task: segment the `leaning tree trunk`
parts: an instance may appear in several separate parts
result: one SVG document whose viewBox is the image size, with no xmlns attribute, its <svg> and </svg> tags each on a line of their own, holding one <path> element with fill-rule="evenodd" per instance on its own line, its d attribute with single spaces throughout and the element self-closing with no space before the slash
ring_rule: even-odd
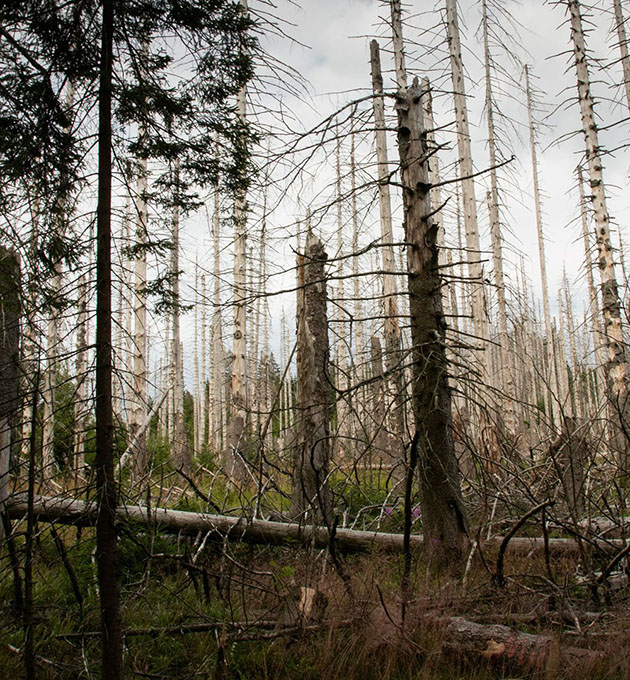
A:
<svg viewBox="0 0 630 680">
<path fill-rule="evenodd" d="M 112 89 L 114 10 L 112 0 L 103 0 L 102 36 L 99 91 L 98 172 L 97 239 L 96 283 L 97 287 L 96 330 L 96 400 L 95 409 L 96 431 L 96 452 L 95 461 L 98 513 L 96 524 L 96 550 L 101 617 L 102 663 L 101 677 L 111 680 L 123 680 L 123 642 L 118 580 L 118 561 L 116 515 L 117 491 L 113 462 L 114 450 L 112 397 L 112 299 L 111 223 L 112 211 Z"/>
<path fill-rule="evenodd" d="M 330 420 L 332 406 L 329 379 L 329 353 L 326 276 L 324 269 L 327 257 L 322 242 L 309 230 L 307 234 L 305 254 L 298 256 L 298 278 L 299 282 L 297 308 L 297 379 L 296 412 L 297 416 L 291 508 L 292 517 L 304 521 L 323 521 L 330 526 L 332 515 L 328 478 L 331 451 Z"/>
<path fill-rule="evenodd" d="M 437 228 L 432 216 L 429 188 L 426 135 L 422 120 L 420 87 L 416 78 L 409 91 L 398 91 L 398 138 L 401 167 L 405 237 L 408 247 L 408 274 L 413 367 L 412 391 L 415 432 L 413 444 L 418 450 L 425 552 L 432 568 L 457 572 L 462 566 L 465 556 L 466 534 L 463 506 L 459 484 L 459 472 L 452 436 L 451 405 L 445 348 L 445 322 L 442 309 L 441 284 L 438 263 Z"/>
<path fill-rule="evenodd" d="M 613 448 L 619 452 L 619 462 L 622 478 L 629 473 L 627 448 L 628 444 L 626 430 L 629 422 L 627 416 L 628 406 L 627 367 L 622 329 L 619 298 L 609 226 L 610 219 L 607 208 L 597 125 L 595 120 L 593 100 L 590 89 L 590 77 L 586 56 L 586 46 L 578 0 L 568 0 L 567 4 L 570 14 L 572 40 L 577 79 L 578 96 L 584 137 L 597 239 L 601 282 L 605 337 L 608 353 L 606 369 L 608 396 L 614 416 L 613 427 Z"/>
</svg>

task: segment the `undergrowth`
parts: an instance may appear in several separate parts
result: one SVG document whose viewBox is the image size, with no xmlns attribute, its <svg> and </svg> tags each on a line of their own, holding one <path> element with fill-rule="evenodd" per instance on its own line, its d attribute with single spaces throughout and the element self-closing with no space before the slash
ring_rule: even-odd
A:
<svg viewBox="0 0 630 680">
<path fill-rule="evenodd" d="M 128 678 L 234 678 L 374 680 L 477 680 L 533 677 L 614 680 L 630 677 L 626 607 L 628 592 L 616 592 L 612 605 L 595 605 L 588 589 L 578 582 L 572 557 L 556 558 L 551 575 L 542 555 L 510 556 L 506 565 L 507 584 L 501 589 L 491 583 L 494 554 L 477 555 L 463 585 L 441 577 L 428 581 L 421 557 L 415 563 L 413 592 L 402 617 L 400 595 L 401 557 L 378 553 L 342 558 L 343 579 L 324 553 L 301 548 L 255 547 L 199 537 L 193 539 L 140 532 L 135 527 L 122 527 L 120 538 L 120 575 L 125 631 L 125 664 Z M 99 615 L 93 529 L 56 527 L 67 557 L 66 567 L 48 526 L 40 525 L 33 564 L 33 603 L 35 651 L 39 677 L 60 679 L 99 678 Z M 602 661 L 593 670 L 544 666 L 527 670 L 499 665 L 481 655 L 459 654 L 448 641 L 444 622 L 455 616 L 490 625 L 498 622 L 527 633 L 550 635 L 555 644 L 603 651 Z M 15 578 L 5 551 L 0 556 L 0 595 L 2 606 L 0 665 L 6 678 L 23 676 L 20 652 L 24 641 L 21 613 L 15 597 Z M 320 599 L 305 620 L 296 613 L 305 588 L 312 588 Z M 14 529 L 16 551 L 23 550 L 21 528 L 18 524 Z M 583 622 L 578 630 L 571 617 Z"/>
</svg>

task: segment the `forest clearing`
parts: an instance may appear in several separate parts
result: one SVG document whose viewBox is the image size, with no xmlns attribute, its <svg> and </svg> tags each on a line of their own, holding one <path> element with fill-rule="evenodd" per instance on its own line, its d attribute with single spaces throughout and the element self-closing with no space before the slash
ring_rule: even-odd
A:
<svg viewBox="0 0 630 680">
<path fill-rule="evenodd" d="M 463 679 L 518 678 L 621 680 L 630 677 L 630 509 L 629 292 L 625 266 L 630 78 L 627 0 L 436 0 L 432 7 L 395 0 L 326 0 L 301 7 L 290 1 L 235 0 L 31 0 L 0 5 L 0 667 L 4 678 L 227 678 Z"/>
</svg>

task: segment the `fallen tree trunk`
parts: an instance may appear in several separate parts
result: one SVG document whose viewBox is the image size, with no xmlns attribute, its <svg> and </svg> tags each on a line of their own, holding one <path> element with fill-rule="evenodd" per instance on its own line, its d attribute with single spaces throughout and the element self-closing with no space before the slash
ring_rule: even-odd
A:
<svg viewBox="0 0 630 680">
<path fill-rule="evenodd" d="M 195 535 L 199 532 L 213 532 L 229 540 L 276 545 L 296 543 L 313 545 L 320 548 L 328 546 L 330 538 L 328 528 L 303 524 L 271 521 L 249 518 L 131 505 L 119 505 L 116 509 L 117 519 L 154 527 L 166 532 Z M 33 513 L 39 520 L 86 526 L 95 526 L 97 511 L 96 504 L 60 497 L 35 496 Z M 391 552 L 403 552 L 404 534 L 366 531 L 338 528 L 335 533 L 336 549 L 347 552 L 364 552 L 376 549 Z M 509 542 L 508 552 L 526 553 L 542 549 L 544 545 L 544 538 L 513 537 Z M 6 508 L 10 518 L 20 520 L 27 512 L 26 496 L 23 492 L 12 495 Z M 555 553 L 572 553 L 578 550 L 578 543 L 572 538 L 550 538 L 548 547 Z M 625 547 L 628 543 L 624 539 L 593 540 L 598 548 L 609 551 Z M 410 546 L 414 551 L 422 546 L 423 535 L 410 535 Z M 502 541 L 502 537 L 495 537 L 484 543 L 485 548 L 497 547 Z"/>
<path fill-rule="evenodd" d="M 571 646 L 564 646 L 551 636 L 518 632 L 507 626 L 496 624 L 484 624 L 476 623 L 460 617 L 449 617 L 437 621 L 444 631 L 444 648 L 459 655 L 468 655 L 484 658 L 491 662 L 508 665 L 524 670 L 535 670 L 551 673 L 555 670 L 580 667 L 581 675 L 603 659 L 603 653 Z"/>
</svg>

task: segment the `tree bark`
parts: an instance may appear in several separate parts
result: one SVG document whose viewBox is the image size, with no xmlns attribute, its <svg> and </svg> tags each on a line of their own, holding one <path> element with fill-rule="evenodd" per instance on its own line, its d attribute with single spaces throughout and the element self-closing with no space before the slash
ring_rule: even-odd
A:
<svg viewBox="0 0 630 680">
<path fill-rule="evenodd" d="M 0 245 L 0 514 L 4 512 L 5 505 L 9 495 L 9 480 L 12 451 L 12 432 L 17 423 L 19 404 L 19 349 L 21 306 L 21 276 L 19 259 L 15 252 Z M 0 540 L 3 536 L 4 524 L 0 522 Z"/>
<path fill-rule="evenodd" d="M 397 100 L 399 149 L 403 190 L 403 209 L 408 268 L 409 299 L 412 346 L 412 392 L 415 433 L 414 440 L 418 448 L 425 555 L 432 569 L 456 572 L 463 568 L 466 545 L 465 516 L 459 483 L 459 472 L 452 436 L 451 398 L 449 389 L 445 343 L 445 322 L 442 310 L 441 283 L 438 263 L 437 226 L 432 218 L 427 161 L 427 145 L 421 108 L 421 90 L 417 78 L 406 92 L 399 89 Z"/>
<path fill-rule="evenodd" d="M 496 140 L 494 120 L 495 107 L 492 88 L 491 69 L 491 59 L 488 32 L 487 3 L 483 0 L 482 5 L 485 78 L 486 84 L 486 99 L 485 103 L 488 129 L 488 141 L 491 188 L 488 197 L 493 260 L 494 280 L 498 305 L 501 362 L 499 386 L 503 393 L 503 422 L 511 438 L 516 434 L 517 420 L 515 411 L 513 378 L 510 363 L 510 352 L 503 261 L 503 244 L 499 208 L 499 192 L 498 188 Z"/>
<path fill-rule="evenodd" d="M 478 226 L 473 167 L 464 78 L 456 0 L 446 0 L 447 37 L 449 48 L 457 131 L 457 139 L 462 190 L 462 199 L 468 266 L 470 281 L 472 322 L 475 334 L 483 340 L 489 337 L 489 327 L 485 288 L 483 279 L 482 256 Z M 482 371 L 486 369 L 488 361 L 485 359 L 478 362 Z"/>
<path fill-rule="evenodd" d="M 372 87 L 374 96 L 373 105 L 375 128 L 381 234 L 382 243 L 381 254 L 384 273 L 382 279 L 385 352 L 385 364 L 389 376 L 384 383 L 388 400 L 392 402 L 390 420 L 391 444 L 391 457 L 401 464 L 403 460 L 405 394 L 404 389 L 404 374 L 401 365 L 401 333 L 399 323 L 399 312 L 397 300 L 398 288 L 396 277 L 393 273 L 396 268 L 394 254 L 389 170 L 384 103 L 383 79 L 381 69 L 379 46 L 376 40 L 370 42 Z M 401 483 L 405 475 L 394 473 L 395 481 Z"/>
<path fill-rule="evenodd" d="M 123 666 L 122 623 L 119 596 L 116 516 L 117 490 L 113 461 L 112 373 L 111 292 L 112 288 L 111 273 L 112 115 L 112 88 L 114 9 L 112 0 L 104 0 L 102 7 L 102 27 L 98 109 L 99 115 L 98 150 L 97 258 L 96 401 L 96 455 L 94 463 L 97 489 L 96 550 L 100 601 L 102 636 L 102 677 L 111 680 L 123 680 Z"/>
<path fill-rule="evenodd" d="M 628 51 L 628 43 L 625 26 L 625 19 L 622 8 L 621 0 L 613 0 L 616 29 L 619 43 L 620 57 L 624 82 L 623 81 L 627 107 L 630 111 L 630 57 Z"/>
<path fill-rule="evenodd" d="M 330 541 L 329 527 L 263 520 L 259 519 L 183 511 L 163 508 L 128 505 L 121 505 L 116 508 L 116 517 L 119 522 L 127 521 L 143 526 L 156 527 L 165 532 L 175 534 L 196 535 L 210 531 L 233 541 L 242 541 L 255 544 L 290 545 L 297 541 L 320 548 L 328 546 Z M 60 497 L 35 496 L 33 506 L 34 515 L 40 522 L 51 521 L 80 526 L 94 526 L 98 515 L 98 509 L 94 504 Z M 402 552 L 404 548 L 404 534 L 337 528 L 334 536 L 338 549 L 348 552 L 370 551 L 375 548 L 391 552 Z M 541 537 L 515 537 L 511 538 L 506 549 L 506 554 L 529 555 L 532 551 L 545 550 L 545 539 Z M 548 548 L 555 554 L 573 555 L 579 552 L 578 542 L 571 538 L 548 538 Z M 23 518 L 27 511 L 28 505 L 25 492 L 13 494 L 7 505 L 9 518 L 18 520 Z M 593 546 L 607 553 L 616 553 L 628 546 L 625 539 L 608 538 L 604 539 L 593 539 Z M 482 543 L 483 548 L 497 549 L 504 539 L 497 535 Z M 423 547 L 424 537 L 413 533 L 410 537 L 410 546 L 414 551 Z"/>
<path fill-rule="evenodd" d="M 185 426 L 184 413 L 184 387 L 183 380 L 180 330 L 179 318 L 180 314 L 179 272 L 179 235 L 180 211 L 178 203 L 179 199 L 179 165 L 176 160 L 174 173 L 175 191 L 175 203 L 173 208 L 172 227 L 173 248 L 171 254 L 171 265 L 173 306 L 172 317 L 172 343 L 171 358 L 173 369 L 173 413 L 174 417 L 171 435 L 172 449 L 171 454 L 174 469 L 181 469 L 189 476 L 191 467 L 189 444 Z"/>
<path fill-rule="evenodd" d="M 231 382 L 231 407 L 224 464 L 225 472 L 229 479 L 243 483 L 247 478 L 246 463 L 248 456 L 249 423 L 247 377 L 247 341 L 246 314 L 247 276 L 246 272 L 247 242 L 246 232 L 247 224 L 247 198 L 244 186 L 239 186 L 235 190 L 234 205 L 234 267 L 233 271 L 234 299 L 234 317 L 233 356 Z M 237 116 L 244 126 L 246 117 L 246 87 L 242 86 L 237 99 Z M 247 11 L 247 0 L 240 0 L 243 13 Z M 242 176 L 238 181 L 243 185 L 246 179 Z"/>
<path fill-rule="evenodd" d="M 575 0 L 567 0 L 567 6 L 570 14 L 571 34 L 577 79 L 577 87 L 588 168 L 597 238 L 601 283 L 604 326 L 608 356 L 606 368 L 609 401 L 614 418 L 611 448 L 617 451 L 621 478 L 626 478 L 630 473 L 630 467 L 627 450 L 628 402 L 628 373 L 622 329 L 619 297 L 609 225 L 610 220 L 606 203 L 606 194 L 603 176 L 597 125 L 595 121 L 593 100 L 590 89 L 590 76 L 586 56 L 586 48 L 579 2 Z"/>
<path fill-rule="evenodd" d="M 558 395 L 558 386 L 554 369 L 553 344 L 553 334 L 549 298 L 549 291 L 546 268 L 545 245 L 537 160 L 535 131 L 533 113 L 532 95 L 529 78 L 529 67 L 525 65 L 525 78 L 529 128 L 534 196 L 538 243 L 539 261 L 542 291 L 543 310 L 545 327 L 546 349 L 546 369 L 543 373 L 546 379 L 546 408 L 550 423 L 557 427 L 559 421 L 558 407 L 555 402 Z"/>
<path fill-rule="evenodd" d="M 291 516 L 302 521 L 325 521 L 328 526 L 332 519 L 328 477 L 331 451 L 330 422 L 332 402 L 329 374 L 329 353 L 326 277 L 324 269 L 327 257 L 322 242 L 309 230 L 307 234 L 305 253 L 298 256 L 298 271 L 299 283 L 297 307 L 297 328 L 298 340 L 297 351 L 296 438 L 291 505 Z"/>
</svg>

